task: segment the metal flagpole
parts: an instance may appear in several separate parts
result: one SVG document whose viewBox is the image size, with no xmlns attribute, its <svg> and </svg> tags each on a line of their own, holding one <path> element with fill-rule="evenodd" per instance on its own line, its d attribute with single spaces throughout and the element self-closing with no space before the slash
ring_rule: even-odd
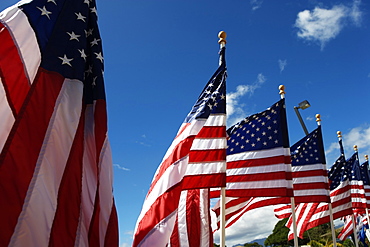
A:
<svg viewBox="0 0 370 247">
<path fill-rule="evenodd" d="M 354 213 L 352 215 L 353 232 L 355 242 L 355 246 L 358 247 L 359 245 L 357 235 L 356 223 L 356 219 Z M 354 145 L 353 147 L 355 152 L 358 152 L 357 145 Z"/>
<path fill-rule="evenodd" d="M 291 205 L 292 217 L 293 229 L 294 243 L 294 247 L 298 247 L 297 229 L 296 219 L 295 210 L 295 203 L 294 196 L 290 198 L 291 200 Z M 280 85 L 279 88 L 279 93 L 281 97 L 281 99 L 284 99 L 285 97 L 285 87 L 284 85 Z"/>
<path fill-rule="evenodd" d="M 225 192 L 225 187 L 222 187 L 221 189 L 220 200 L 220 247 L 225 247 L 225 197 L 226 199 Z M 226 32 L 222 31 L 220 31 L 218 35 L 219 39 L 218 43 L 220 44 L 220 49 L 222 49 L 226 44 Z M 225 170 L 226 172 L 226 161 L 224 165 Z M 222 61 L 220 60 L 219 62 L 221 66 Z"/>
<path fill-rule="evenodd" d="M 366 214 L 368 225 L 370 225 L 370 221 L 369 217 L 368 206 L 366 206 Z M 370 240 L 369 231 L 369 229 L 366 229 L 366 236 L 368 239 L 369 240 Z M 369 158 L 368 160 L 368 155 L 364 155 L 365 159 L 365 162 L 368 162 Z"/>
<path fill-rule="evenodd" d="M 328 203 L 329 209 L 330 223 L 331 227 L 332 239 L 333 243 L 333 247 L 336 247 L 337 245 L 336 241 L 336 237 L 334 223 L 332 208 L 332 206 L 331 202 Z M 321 118 L 320 114 L 316 114 L 316 121 L 318 126 L 321 126 Z"/>
</svg>

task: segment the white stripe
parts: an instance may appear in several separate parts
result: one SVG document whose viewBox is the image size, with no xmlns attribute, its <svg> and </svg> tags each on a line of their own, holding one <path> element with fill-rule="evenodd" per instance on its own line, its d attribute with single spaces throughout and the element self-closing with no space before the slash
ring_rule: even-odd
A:
<svg viewBox="0 0 370 247">
<path fill-rule="evenodd" d="M 191 149 L 192 150 L 203 150 L 222 149 L 226 149 L 227 143 L 226 138 L 219 138 L 205 139 L 197 138 L 195 139 L 194 140 Z"/>
<path fill-rule="evenodd" d="M 321 171 L 319 170 L 325 171 L 326 169 L 325 165 L 321 164 L 312 164 L 308 165 L 296 166 L 292 165 L 292 171 L 295 172 L 312 171 L 316 170 Z"/>
<path fill-rule="evenodd" d="M 100 209 L 99 228 L 99 234 L 100 246 L 104 246 L 107 229 L 110 217 L 113 204 L 113 171 L 112 172 L 113 165 L 110 144 L 107 138 L 106 139 L 104 145 L 101 152 L 100 165 L 100 173 L 99 180 L 100 184 L 99 191 Z"/>
<path fill-rule="evenodd" d="M 278 172 L 288 172 L 289 170 L 290 165 L 286 164 L 270 164 L 272 165 L 267 165 L 255 167 L 249 167 L 235 168 L 227 169 L 227 176 L 239 175 L 243 175 L 247 176 L 248 175 L 265 173 Z"/>
<path fill-rule="evenodd" d="M 96 150 L 95 135 L 94 131 L 95 125 L 94 117 L 95 105 L 87 105 L 85 112 L 85 124 L 84 145 L 83 166 L 81 204 L 81 211 L 75 244 L 75 246 L 84 247 L 88 247 L 88 233 L 91 219 L 93 214 L 97 184 L 96 156 Z"/>
<path fill-rule="evenodd" d="M 19 49 L 21 57 L 25 66 L 26 72 L 31 84 L 32 84 L 38 70 L 41 60 L 41 56 L 39 48 L 35 34 L 32 28 L 29 23 L 26 15 L 15 5 L 5 10 L 0 14 L 0 18 L 8 28 L 12 35 L 14 41 L 17 45 Z"/>
<path fill-rule="evenodd" d="M 200 189 L 200 202 L 199 200 L 200 208 L 200 221 L 201 219 L 200 226 L 200 246 L 210 246 L 210 241 L 209 243 L 210 237 L 210 223 L 211 225 L 210 218 L 209 209 L 210 207 L 208 197 L 208 189 Z"/>
<path fill-rule="evenodd" d="M 289 180 L 268 180 L 266 181 L 259 181 L 245 182 L 231 183 L 227 183 L 226 190 L 241 189 L 252 189 L 271 188 L 289 188 L 290 182 L 289 184 Z"/>
<path fill-rule="evenodd" d="M 145 214 L 150 208 L 152 205 L 157 199 L 160 196 L 168 190 L 168 189 L 177 184 L 182 180 L 185 173 L 188 162 L 188 156 L 186 156 L 186 157 L 175 164 L 171 165 L 162 175 L 152 190 L 147 196 L 144 202 L 141 213 L 138 218 L 137 222 L 140 222 Z"/>
<path fill-rule="evenodd" d="M 278 147 L 276 148 L 275 148 L 264 150 L 249 151 L 235 154 L 227 155 L 227 162 L 229 162 L 243 160 L 259 159 L 264 158 L 274 157 L 283 155 L 284 156 L 289 156 L 290 158 L 290 152 L 289 148 L 286 148 Z"/>
<path fill-rule="evenodd" d="M 222 114 L 216 115 L 211 114 L 208 118 L 204 126 L 226 126 L 226 114 Z"/>
<path fill-rule="evenodd" d="M 323 189 L 317 189 L 301 190 L 296 190 L 295 188 L 294 192 L 294 196 L 311 196 L 318 195 L 329 196 L 329 194 L 327 190 Z"/>
<path fill-rule="evenodd" d="M 16 230 L 12 237 L 10 246 L 48 246 L 49 238 L 52 225 L 57 205 L 58 192 L 60 184 L 79 122 L 82 106 L 83 85 L 81 81 L 65 79 L 56 103 L 54 112 L 49 124 L 47 131 L 36 166 L 35 170 L 25 201 L 22 211 L 17 223 Z"/>
<path fill-rule="evenodd" d="M 190 175 L 209 174 L 220 173 L 224 173 L 225 171 L 225 163 L 227 162 L 221 162 L 213 162 L 193 163 L 189 163 L 187 167 L 186 174 L 185 173 L 186 176 Z"/>
<path fill-rule="evenodd" d="M 186 210 L 187 206 L 187 196 L 188 190 L 184 191 L 182 191 L 180 197 L 178 211 L 178 227 L 179 241 L 179 245 L 182 246 L 189 246 L 189 242 L 188 241 L 189 239 L 187 225 L 187 220 L 186 218 L 187 214 Z"/>
<path fill-rule="evenodd" d="M 326 180 L 325 177 L 321 176 L 313 176 L 309 177 L 302 177 L 294 178 L 293 176 L 293 184 L 306 184 L 322 182 L 327 182 L 327 178 Z"/>
<path fill-rule="evenodd" d="M 1 118 L 0 125 L 0 150 L 2 150 L 5 143 L 7 139 L 15 120 L 12 112 L 7 100 L 6 94 L 2 83 L 1 78 L 0 79 L 0 114 Z"/>
</svg>

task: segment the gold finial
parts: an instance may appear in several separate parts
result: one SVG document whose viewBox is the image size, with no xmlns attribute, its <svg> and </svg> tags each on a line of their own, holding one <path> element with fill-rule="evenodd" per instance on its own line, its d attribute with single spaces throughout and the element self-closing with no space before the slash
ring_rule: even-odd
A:
<svg viewBox="0 0 370 247">
<path fill-rule="evenodd" d="M 354 145 L 353 147 L 355 152 L 359 151 L 358 150 L 357 145 Z"/>
<path fill-rule="evenodd" d="M 366 161 L 368 161 L 368 155 L 364 155 Z"/>
<path fill-rule="evenodd" d="M 220 31 L 218 35 L 219 39 L 218 43 L 220 44 L 222 43 L 226 44 L 227 41 L 226 40 L 227 35 L 226 32 L 222 31 Z"/>
<path fill-rule="evenodd" d="M 316 118 L 316 122 L 320 122 L 321 120 L 321 115 L 320 114 L 316 114 L 315 116 Z"/>
<path fill-rule="evenodd" d="M 342 131 L 337 131 L 337 134 L 338 138 L 342 137 L 341 132 Z"/>
<path fill-rule="evenodd" d="M 279 92 L 280 95 L 284 95 L 285 93 L 285 86 L 284 85 L 280 85 L 279 88 L 280 91 Z"/>
</svg>

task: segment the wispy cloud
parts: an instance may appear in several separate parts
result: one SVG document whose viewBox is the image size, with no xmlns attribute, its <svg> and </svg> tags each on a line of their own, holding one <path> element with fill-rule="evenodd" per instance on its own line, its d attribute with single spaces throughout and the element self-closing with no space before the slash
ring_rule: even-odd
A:
<svg viewBox="0 0 370 247">
<path fill-rule="evenodd" d="M 362 2 L 359 0 L 354 0 L 351 6 L 341 5 L 334 5 L 331 9 L 327 9 L 319 7 L 315 7 L 313 11 L 306 10 L 299 12 L 294 26 L 299 29 L 297 33 L 298 37 L 308 41 L 318 42 L 321 46 L 321 49 L 332 39 L 336 37 L 346 25 L 350 25 L 353 24 L 357 26 L 361 24 L 362 17 L 362 13 L 359 7 Z"/>
<path fill-rule="evenodd" d="M 343 145 L 347 159 L 354 151 L 353 146 L 357 144 L 358 148 L 360 161 L 362 163 L 364 160 L 364 154 L 370 155 L 370 124 L 364 124 L 364 125 L 350 129 L 348 132 L 342 132 Z M 336 156 L 339 156 L 339 146 L 338 141 L 330 144 L 326 151 L 327 157 L 331 158 L 329 165 L 333 163 Z"/>
<path fill-rule="evenodd" d="M 238 85 L 235 92 L 228 93 L 226 99 L 227 104 L 228 124 L 229 126 L 234 124 L 241 119 L 245 117 L 246 114 L 244 108 L 245 104 L 240 103 L 240 99 L 247 94 L 248 94 L 252 95 L 257 88 L 261 87 L 261 86 L 266 80 L 265 76 L 261 73 L 260 74 L 259 73 L 255 82 L 249 85 Z"/>
<path fill-rule="evenodd" d="M 246 213 L 235 223 L 230 227 L 226 229 L 226 246 L 232 246 L 238 244 L 243 244 L 253 240 L 258 239 L 264 238 L 271 234 L 274 227 L 278 220 L 274 215 L 273 206 L 268 206 L 266 207 L 259 208 Z M 216 243 L 219 243 L 219 230 L 214 235 L 214 239 Z M 212 220 L 216 220 L 213 217 Z"/>
<path fill-rule="evenodd" d="M 250 3 L 252 7 L 253 12 L 254 11 L 260 8 L 261 8 L 263 1 L 264 0 L 250 0 Z"/>
<path fill-rule="evenodd" d="M 284 70 L 287 64 L 287 60 L 283 60 L 279 59 L 278 62 L 280 70 L 280 73 Z"/>
<path fill-rule="evenodd" d="M 113 166 L 121 170 L 128 171 L 130 171 L 130 169 L 124 167 L 118 164 L 113 164 Z"/>
</svg>

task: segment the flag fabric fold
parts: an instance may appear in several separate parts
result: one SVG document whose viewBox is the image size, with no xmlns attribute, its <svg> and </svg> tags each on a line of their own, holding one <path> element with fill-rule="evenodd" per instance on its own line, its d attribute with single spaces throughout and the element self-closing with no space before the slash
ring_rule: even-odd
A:
<svg viewBox="0 0 370 247">
<path fill-rule="evenodd" d="M 176 216 L 178 211 L 180 197 L 183 190 L 190 189 L 204 189 L 214 187 L 224 187 L 226 182 L 225 176 L 226 152 L 226 80 L 225 46 L 220 51 L 220 63 L 218 68 L 201 93 L 193 107 L 178 131 L 178 133 L 164 157 L 155 174 L 143 205 L 141 213 L 138 218 L 135 230 L 134 237 L 133 246 L 165 246 L 168 244 L 175 225 Z"/>
<path fill-rule="evenodd" d="M 367 203 L 367 208 L 370 208 L 370 178 L 369 163 L 370 162 L 366 161 L 360 166 L 361 178 L 364 184 L 365 196 Z"/>
<path fill-rule="evenodd" d="M 36 0 L 26 0 L 8 8 L 0 13 L 0 39 L 2 43 L 0 47 L 0 111 L 2 115 L 2 123 L 0 127 L 0 217 L 4 225 L 0 233 L 0 246 L 108 246 L 118 246 L 118 223 L 112 190 L 112 162 L 111 151 L 107 135 L 107 113 L 103 74 L 104 62 L 101 40 L 97 23 L 97 14 L 95 1 L 87 1 L 62 0 L 58 1 Z"/>
</svg>

